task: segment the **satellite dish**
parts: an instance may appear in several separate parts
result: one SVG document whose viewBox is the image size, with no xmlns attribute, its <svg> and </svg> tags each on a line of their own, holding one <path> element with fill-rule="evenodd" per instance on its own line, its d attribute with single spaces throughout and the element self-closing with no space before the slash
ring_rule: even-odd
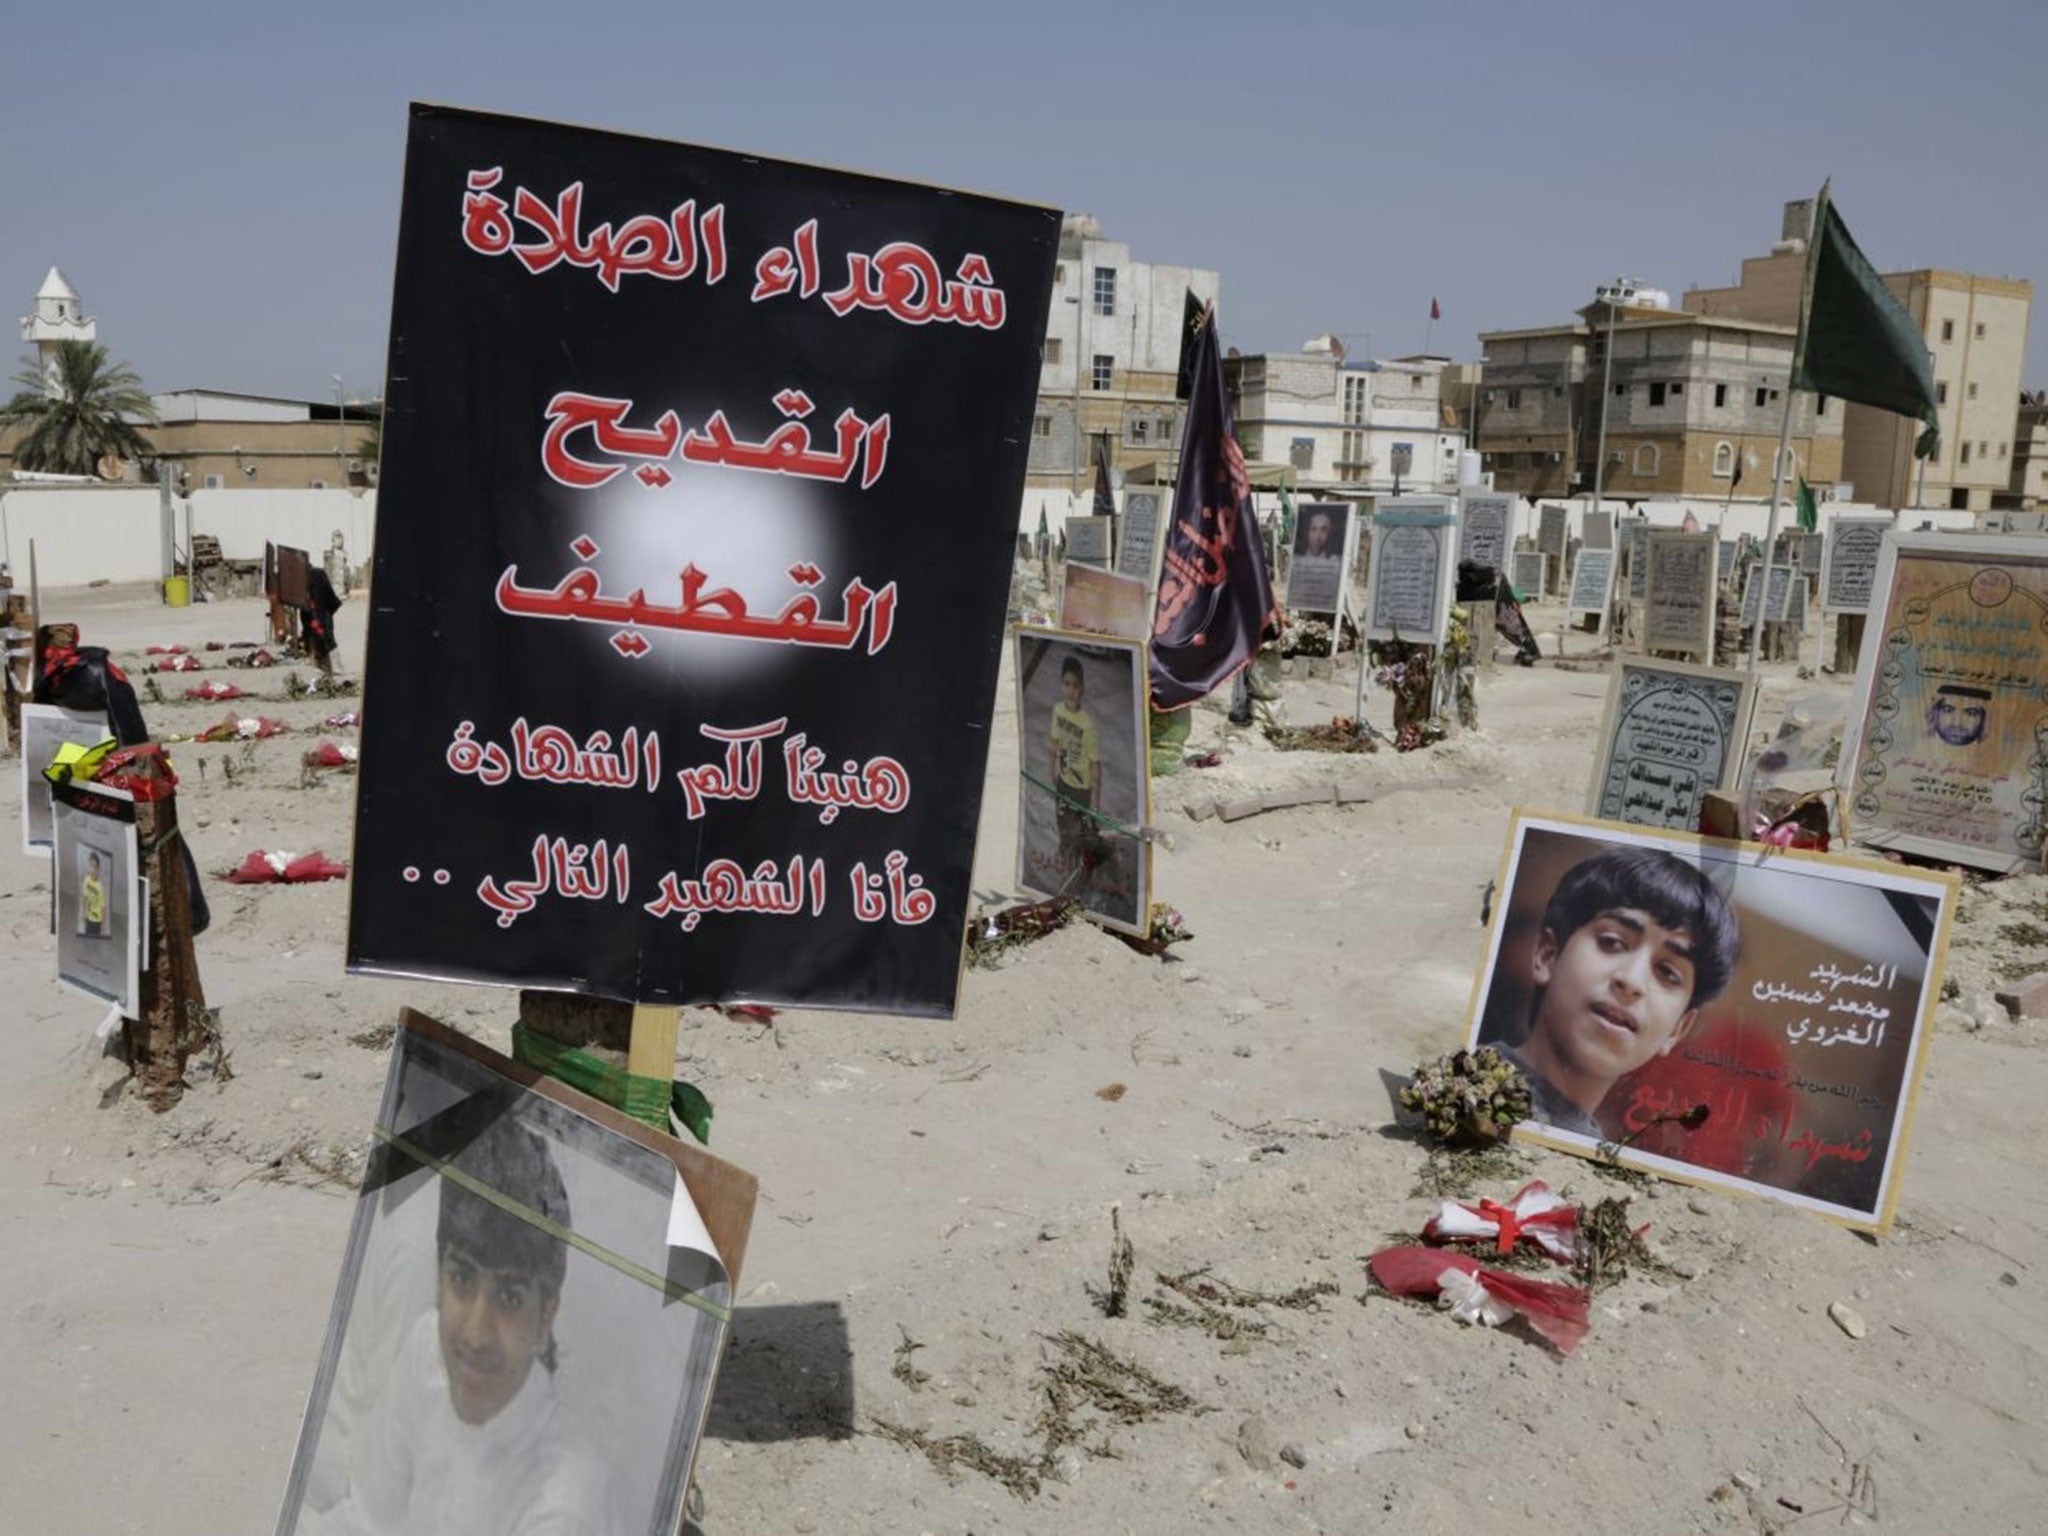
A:
<svg viewBox="0 0 2048 1536">
<path fill-rule="evenodd" d="M 100 458 L 96 466 L 97 472 L 101 479 L 110 482 L 118 482 L 123 478 L 125 467 L 124 462 L 117 454 L 109 453 Z"/>
</svg>

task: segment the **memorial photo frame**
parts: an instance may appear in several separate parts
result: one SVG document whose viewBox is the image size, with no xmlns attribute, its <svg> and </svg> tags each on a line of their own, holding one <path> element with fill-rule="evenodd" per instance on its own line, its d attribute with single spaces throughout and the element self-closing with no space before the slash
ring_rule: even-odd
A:
<svg viewBox="0 0 2048 1536">
<path fill-rule="evenodd" d="M 1533 1115 L 1515 1134 L 1564 1151 L 1611 1158 L 1628 1168 L 1788 1203 L 1857 1229 L 1883 1233 L 1893 1221 L 1960 882 L 1947 873 L 1518 811 L 1504 853 L 1485 957 L 1475 982 L 1466 1044 L 1502 1048 L 1532 1079 Z"/>
<path fill-rule="evenodd" d="M 1867 846 L 1960 863 L 1996 872 L 2040 868 L 2048 837 L 2048 591 L 2048 537 L 2027 535 L 1894 534 L 1883 545 L 1837 775 L 1850 837 Z"/>
<path fill-rule="evenodd" d="M 278 1536 L 323 1536 L 333 1531 L 437 1528 L 436 1499 L 495 1500 L 506 1517 L 557 1508 L 621 1536 L 673 1536 L 723 1350 L 756 1195 L 753 1176 L 672 1139 L 408 1010 L 401 1016 L 333 1307 L 276 1530 Z"/>
<path fill-rule="evenodd" d="M 1288 567 L 1284 604 L 1290 612 L 1336 615 L 1350 608 L 1350 586 L 1355 562 L 1360 516 L 1357 508 L 1347 502 L 1310 502 L 1300 505 Z"/>
<path fill-rule="evenodd" d="M 1016 877 L 1019 887 L 1039 897 L 1073 896 L 1091 918 L 1115 930 L 1136 935 L 1148 933 L 1151 896 L 1151 843 L 1143 831 L 1150 818 L 1150 759 L 1145 646 L 1138 642 L 1064 630 L 1020 625 L 1013 630 L 1018 715 L 1019 787 Z"/>
</svg>

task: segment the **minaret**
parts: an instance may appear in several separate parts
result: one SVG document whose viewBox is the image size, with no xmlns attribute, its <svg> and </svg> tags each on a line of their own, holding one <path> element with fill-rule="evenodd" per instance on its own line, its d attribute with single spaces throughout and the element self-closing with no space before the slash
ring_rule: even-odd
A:
<svg viewBox="0 0 2048 1536">
<path fill-rule="evenodd" d="M 35 344 L 46 390 L 52 397 L 59 393 L 57 354 L 59 343 L 69 341 L 90 342 L 96 339 L 96 321 L 84 314 L 79 297 L 57 267 L 53 266 L 37 293 L 34 314 L 19 320 L 22 342 Z"/>
</svg>

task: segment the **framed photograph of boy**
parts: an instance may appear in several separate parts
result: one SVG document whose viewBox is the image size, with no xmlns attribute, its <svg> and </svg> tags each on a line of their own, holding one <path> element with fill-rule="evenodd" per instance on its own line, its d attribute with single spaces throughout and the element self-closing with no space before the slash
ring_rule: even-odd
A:
<svg viewBox="0 0 2048 1536">
<path fill-rule="evenodd" d="M 1882 543 L 1839 771 L 1851 835 L 1861 843 L 2000 872 L 2040 868 L 2048 838 L 2048 538 L 2021 535 L 1895 534 Z"/>
<path fill-rule="evenodd" d="M 51 806 L 54 861 L 55 926 L 58 981 L 94 1000 L 117 1007 L 124 1017 L 139 1018 L 143 920 L 139 900 L 137 832 L 133 797 L 126 791 L 88 783 L 55 787 Z"/>
<path fill-rule="evenodd" d="M 1020 755 L 1017 884 L 1039 896 L 1072 896 L 1093 919 L 1133 935 L 1149 931 L 1151 850 L 1141 831 L 1150 814 L 1145 646 L 1138 642 L 1035 627 L 1018 627 L 1015 633 Z"/>
<path fill-rule="evenodd" d="M 1518 813 L 1510 833 L 1484 962 L 1476 983 L 1467 1044 L 1496 1046 L 1523 1068 L 1532 1083 L 1533 1116 L 1517 1133 L 1570 1152 L 1610 1154 L 1643 1171 L 1781 1200 L 1857 1228 L 1883 1232 L 1892 1220 L 1958 886 L 1953 875 L 1601 822 Z"/>
<path fill-rule="evenodd" d="M 21 750 L 20 761 L 23 852 L 48 855 L 52 844 L 52 801 L 50 784 L 43 774 L 63 744 L 95 745 L 111 736 L 104 711 L 75 710 L 53 705 L 25 703 L 21 706 Z"/>
<path fill-rule="evenodd" d="M 752 1176 L 652 1130 L 408 1010 L 401 1018 L 325 1341 L 276 1528 L 278 1536 L 378 1536 L 395 1532 L 560 1533 L 571 1536 L 674 1536 L 722 1350 L 756 1192 Z"/>
</svg>

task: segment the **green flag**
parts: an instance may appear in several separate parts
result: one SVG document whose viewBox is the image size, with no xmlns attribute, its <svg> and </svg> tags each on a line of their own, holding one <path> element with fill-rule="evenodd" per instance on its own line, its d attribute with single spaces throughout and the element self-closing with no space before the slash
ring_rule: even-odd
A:
<svg viewBox="0 0 2048 1536">
<path fill-rule="evenodd" d="M 1825 184 L 1817 201 L 1791 387 L 1865 404 L 1922 420 L 1927 426 L 1915 446 L 1916 457 L 1932 457 L 1939 449 L 1935 388 L 1925 342 L 1918 327 L 1859 249 L 1832 203 Z"/>
<path fill-rule="evenodd" d="M 1816 531 L 1818 522 L 1816 500 L 1811 487 L 1802 475 L 1799 480 L 1797 496 L 1797 519 L 1799 528 L 1808 534 Z"/>
</svg>

